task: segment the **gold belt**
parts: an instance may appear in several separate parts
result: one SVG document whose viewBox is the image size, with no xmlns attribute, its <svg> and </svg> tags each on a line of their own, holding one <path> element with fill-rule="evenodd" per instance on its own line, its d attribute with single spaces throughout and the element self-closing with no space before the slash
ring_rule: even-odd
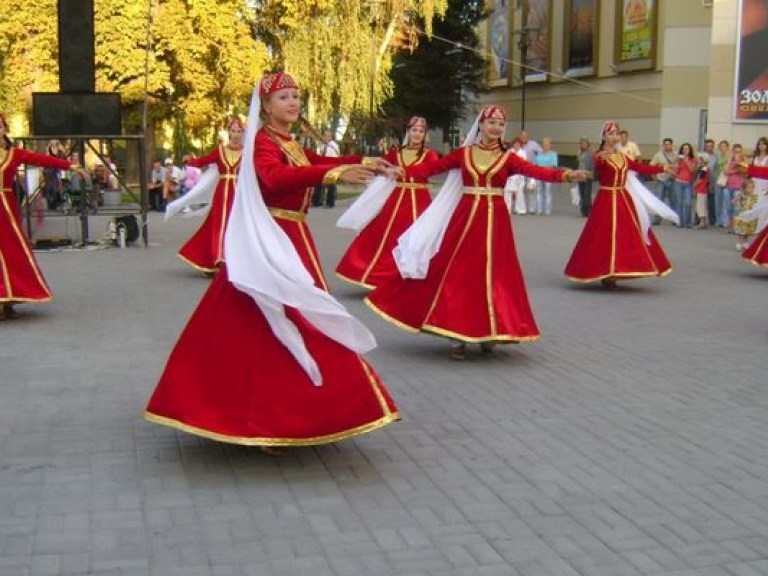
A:
<svg viewBox="0 0 768 576">
<path fill-rule="evenodd" d="M 409 189 L 424 189 L 428 188 L 428 184 L 424 183 L 404 182 L 398 182 L 397 187 Z"/>
<path fill-rule="evenodd" d="M 626 189 L 625 186 L 600 186 L 600 189 L 614 192 L 618 191 L 622 191 Z"/>
<path fill-rule="evenodd" d="M 496 188 L 474 187 L 463 187 L 463 193 L 466 194 L 476 195 L 480 196 L 484 195 L 491 196 L 503 196 L 504 190 L 503 188 Z"/>
<path fill-rule="evenodd" d="M 279 208 L 272 207 L 268 207 L 268 211 L 273 217 L 278 218 L 299 222 L 303 222 L 305 219 L 305 212 L 295 211 Z"/>
<path fill-rule="evenodd" d="M 220 179 L 232 179 L 232 180 L 236 179 L 237 175 L 235 174 L 222 174 L 224 175 L 220 175 Z"/>
</svg>

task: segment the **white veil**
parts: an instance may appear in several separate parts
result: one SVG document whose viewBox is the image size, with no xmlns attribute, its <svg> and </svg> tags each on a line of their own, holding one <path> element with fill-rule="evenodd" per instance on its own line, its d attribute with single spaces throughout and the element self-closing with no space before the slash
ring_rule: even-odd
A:
<svg viewBox="0 0 768 576">
<path fill-rule="evenodd" d="M 230 281 L 236 288 L 249 295 L 260 308 L 277 338 L 287 347 L 316 386 L 322 385 L 322 379 L 318 366 L 306 347 L 299 330 L 285 314 L 285 306 L 296 308 L 315 327 L 327 336 L 353 351 L 361 353 L 374 348 L 376 344 L 374 337 L 364 325 L 350 315 L 343 306 L 328 293 L 315 286 L 311 275 L 305 268 L 291 241 L 269 213 L 263 199 L 256 174 L 254 159 L 255 139 L 261 124 L 259 117 L 261 107 L 258 82 L 252 96 L 245 136 L 243 158 L 236 186 L 236 193 L 225 236 L 224 253 Z"/>
<path fill-rule="evenodd" d="M 394 258 L 402 278 L 422 278 L 426 277 L 431 259 L 439 249 L 448 224 L 462 194 L 463 184 L 460 167 L 449 171 L 446 179 L 440 191 L 426 210 L 406 231 L 400 238 L 397 245 L 393 250 Z M 462 145 L 464 147 L 472 145 L 477 138 L 482 110 L 473 124 Z"/>
</svg>

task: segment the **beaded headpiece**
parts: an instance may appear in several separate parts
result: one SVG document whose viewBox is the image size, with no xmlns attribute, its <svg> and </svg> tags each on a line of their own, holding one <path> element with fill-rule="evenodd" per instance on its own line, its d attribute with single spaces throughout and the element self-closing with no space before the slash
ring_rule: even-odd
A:
<svg viewBox="0 0 768 576">
<path fill-rule="evenodd" d="M 226 128 L 228 130 L 232 128 L 233 126 L 238 127 L 245 132 L 245 126 L 242 120 L 238 116 L 233 116 L 227 121 Z"/>
<path fill-rule="evenodd" d="M 407 125 L 409 129 L 415 126 L 420 126 L 426 130 L 427 130 L 427 120 L 423 117 L 418 116 L 414 116 L 410 118 Z"/>
<path fill-rule="evenodd" d="M 483 109 L 480 116 L 480 121 L 482 122 L 487 119 L 497 119 L 506 121 L 507 117 L 504 108 L 500 106 L 496 105 L 486 105 Z"/>
<path fill-rule="evenodd" d="M 603 136 L 607 133 L 611 131 L 619 132 L 619 124 L 613 120 L 609 120 L 604 122 L 601 132 L 601 136 Z"/>
<path fill-rule="evenodd" d="M 260 81 L 259 96 L 262 97 L 269 95 L 279 90 L 287 88 L 299 88 L 292 76 L 281 71 L 280 72 L 265 74 Z"/>
</svg>

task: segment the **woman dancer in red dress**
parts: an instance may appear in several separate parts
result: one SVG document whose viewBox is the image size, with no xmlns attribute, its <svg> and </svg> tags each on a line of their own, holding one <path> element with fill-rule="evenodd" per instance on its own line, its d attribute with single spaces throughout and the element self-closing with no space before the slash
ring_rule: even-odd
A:
<svg viewBox="0 0 768 576">
<path fill-rule="evenodd" d="M 13 305 L 22 302 L 44 302 L 52 300 L 52 294 L 33 255 L 30 245 L 22 230 L 21 217 L 13 187 L 19 165 L 26 164 L 61 170 L 80 170 L 79 166 L 74 165 L 70 161 L 53 156 L 34 153 L 15 147 L 7 135 L 9 128 L 5 115 L 0 112 L 0 301 L 2 308 L 1 318 L 13 319 L 18 315 Z"/>
<path fill-rule="evenodd" d="M 346 281 L 368 288 L 374 288 L 387 278 L 398 274 L 392 253 L 399 237 L 431 203 L 427 178 L 411 178 L 398 181 L 394 191 L 390 193 L 379 213 L 363 228 L 352 242 L 336 268 L 336 274 Z M 390 150 L 384 158 L 393 164 L 405 168 L 436 160 L 438 156 L 434 151 L 426 148 L 427 122 L 423 117 L 414 117 L 409 121 L 406 142 L 398 149 Z M 339 225 L 344 219 L 343 215 Z"/>
<path fill-rule="evenodd" d="M 427 210 L 399 241 L 395 257 L 402 276 L 390 279 L 373 291 L 364 301 L 378 314 L 395 325 L 412 332 L 424 331 L 453 339 L 452 357 L 464 360 L 466 342 L 480 343 L 484 353 L 490 353 L 494 344 L 537 340 L 539 333 L 528 300 L 522 273 L 517 257 L 511 221 L 503 196 L 506 178 L 518 173 L 541 180 L 558 182 L 585 177 L 586 173 L 560 169 L 537 167 L 501 146 L 506 120 L 504 109 L 498 106 L 485 106 L 462 147 L 439 159 L 406 168 L 403 174 L 408 178 L 424 178 L 453 169 L 441 191 Z M 474 143 L 479 125 L 480 141 Z"/>
<path fill-rule="evenodd" d="M 758 225 L 758 231 L 756 236 L 745 250 L 741 254 L 742 259 L 758 266 L 768 267 L 768 225 L 766 225 L 766 218 L 768 211 L 768 206 L 766 206 L 768 195 L 764 195 L 759 201 L 758 205 L 755 210 L 756 214 L 760 214 Z M 750 177 L 768 179 L 768 167 L 763 167 L 752 164 L 747 167 L 747 172 Z"/>
<path fill-rule="evenodd" d="M 228 135 L 228 142 L 226 146 L 222 145 L 203 157 L 189 159 L 186 165 L 198 168 L 214 164 L 218 170 L 218 179 L 209 211 L 204 222 L 197 231 L 178 252 L 179 257 L 195 268 L 206 273 L 213 273 L 223 259 L 224 243 L 224 235 L 233 203 L 236 180 L 242 156 L 244 127 L 242 121 L 236 117 L 229 120 L 227 127 Z"/>
<path fill-rule="evenodd" d="M 643 187 L 635 177 L 630 177 L 629 170 L 649 175 L 674 170 L 670 167 L 646 165 L 635 161 L 615 149 L 620 140 L 618 123 L 610 121 L 604 124 L 602 132 L 603 145 L 595 158 L 594 171 L 600 186 L 589 217 L 565 269 L 565 274 L 568 279 L 578 282 L 588 282 L 601 281 L 605 286 L 612 287 L 619 280 L 650 276 L 662 276 L 671 272 L 672 268 L 664 252 L 651 229 L 647 209 L 667 219 L 677 221 L 676 215 L 665 205 Z"/>
<path fill-rule="evenodd" d="M 302 148 L 290 135 L 289 127 L 299 119 L 300 103 L 298 89 L 290 75 L 278 73 L 265 75 L 254 91 L 245 142 L 244 161 L 239 174 L 234 204 L 225 235 L 225 259 L 175 347 L 144 414 L 148 420 L 219 441 L 258 446 L 272 453 L 270 447 L 312 445 L 332 442 L 377 429 L 400 418 L 384 385 L 360 354 L 376 345 L 371 334 L 327 292 L 314 245 L 305 218 L 314 185 L 339 181 L 359 184 L 368 180 L 375 170 L 361 165 L 361 156 L 326 159 Z M 258 132 L 260 109 L 266 125 Z"/>
</svg>

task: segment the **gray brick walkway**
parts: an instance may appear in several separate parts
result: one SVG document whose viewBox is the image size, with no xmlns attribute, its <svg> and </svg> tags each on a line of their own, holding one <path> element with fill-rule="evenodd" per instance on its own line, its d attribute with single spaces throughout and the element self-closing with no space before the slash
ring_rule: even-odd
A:
<svg viewBox="0 0 768 576">
<path fill-rule="evenodd" d="M 718 230 L 685 231 L 663 226 L 657 231 L 676 269 L 670 277 L 630 282 L 614 292 L 569 285 L 560 275 L 582 225 L 562 194 L 553 217 L 518 217 L 515 230 L 532 302 L 544 338 L 536 344 L 505 347 L 489 359 L 472 349 L 465 364 L 450 360 L 444 340 L 402 333 L 372 315 L 361 303 L 362 292 L 332 278 L 334 293 L 375 331 L 380 345 L 370 356 L 402 410 L 403 421 L 374 434 L 331 446 L 297 450 L 277 460 L 248 449 L 207 441 L 144 422 L 140 414 L 175 340 L 207 284 L 173 255 L 199 221 L 180 219 L 165 225 L 152 213 L 151 248 L 43 253 L 38 257 L 57 298 L 47 307 L 22 306 L 20 320 L 0 322 L 0 576 L 755 576 L 768 574 L 768 406 L 766 289 L 768 273 L 739 261 L 732 238 Z M 330 273 L 351 235 L 332 226 L 341 209 L 316 209 L 310 216 L 326 269 Z"/>
</svg>

